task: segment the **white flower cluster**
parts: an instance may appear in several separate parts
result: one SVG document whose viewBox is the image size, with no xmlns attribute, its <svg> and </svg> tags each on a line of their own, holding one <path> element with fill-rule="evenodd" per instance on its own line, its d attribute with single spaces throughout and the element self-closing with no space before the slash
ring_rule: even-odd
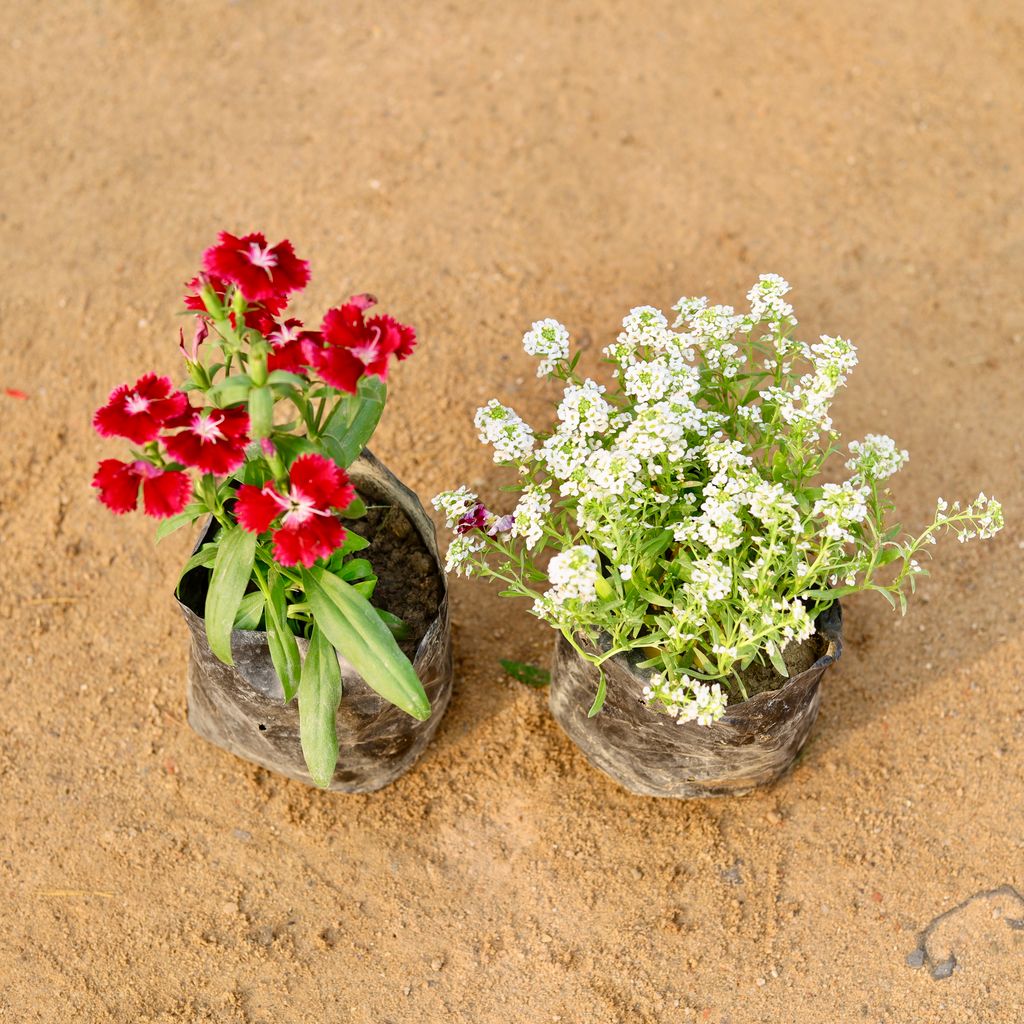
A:
<svg viewBox="0 0 1024 1024">
<path fill-rule="evenodd" d="M 653 679 L 651 683 L 643 688 L 643 694 L 649 703 L 657 704 L 680 724 L 695 721 L 701 726 L 709 726 L 724 716 L 728 702 L 727 695 L 722 692 L 720 684 L 714 683 L 710 685 L 696 681 L 685 675 L 675 682 L 669 680 L 664 674 Z"/>
<path fill-rule="evenodd" d="M 527 550 L 532 550 L 543 539 L 545 522 L 552 506 L 551 495 L 547 489 L 532 484 L 523 491 L 513 514 L 512 536 L 523 540 Z"/>
<path fill-rule="evenodd" d="M 982 491 L 975 500 L 962 509 L 960 501 L 954 501 L 951 505 L 943 499 L 938 500 L 936 521 L 938 525 L 949 525 L 956 533 L 958 541 L 962 543 L 975 538 L 990 539 L 1004 527 L 1004 519 L 1001 505 L 995 498 L 989 498 Z M 934 544 L 934 535 L 928 538 Z"/>
<path fill-rule="evenodd" d="M 841 484 L 827 483 L 822 486 L 822 496 L 815 504 L 812 511 L 812 518 L 824 520 L 824 525 L 820 532 L 827 539 L 844 543 L 853 543 L 854 537 L 848 528 L 864 521 L 868 514 L 867 500 L 870 496 L 870 488 L 847 481 Z"/>
<path fill-rule="evenodd" d="M 481 441 L 490 444 L 494 449 L 494 461 L 498 463 L 521 462 L 527 458 L 533 450 L 535 441 L 532 429 L 511 409 L 492 399 L 487 405 L 478 409 L 474 421 Z"/>
<path fill-rule="evenodd" d="M 572 600 L 586 603 L 596 601 L 596 583 L 599 576 L 598 555 L 595 549 L 587 545 L 578 545 L 552 557 L 548 567 L 548 576 L 550 587 L 545 596 L 550 604 L 557 608 Z"/>
<path fill-rule="evenodd" d="M 605 432 L 608 428 L 611 408 L 603 396 L 607 388 L 587 378 L 582 385 L 571 384 L 565 388 L 563 398 L 558 407 L 557 413 L 560 423 L 559 432 L 567 435 L 578 434 L 584 437 L 591 437 Z"/>
<path fill-rule="evenodd" d="M 851 441 L 848 448 L 852 457 L 845 466 L 854 472 L 853 479 L 859 482 L 879 481 L 890 477 L 900 470 L 909 459 L 909 452 L 898 449 L 894 440 L 886 435 L 867 434 L 863 441 Z"/>
<path fill-rule="evenodd" d="M 471 575 L 471 560 L 485 549 L 485 542 L 483 536 L 478 533 L 467 533 L 463 535 L 457 535 L 451 540 L 447 553 L 445 570 L 448 574 L 454 572 L 458 575 Z"/>
<path fill-rule="evenodd" d="M 787 644 L 803 642 L 815 632 L 815 617 L 836 590 L 878 589 L 905 602 L 904 585 L 923 570 L 913 556 L 943 528 L 963 539 L 991 536 L 1002 527 L 1002 508 L 983 495 L 966 507 L 940 502 L 934 522 L 920 537 L 900 540 L 885 519 L 893 506 L 882 484 L 906 463 L 908 456 L 889 436 L 870 434 L 849 444 L 849 480 L 820 484 L 828 458 L 838 447 L 830 407 L 858 361 L 855 346 L 845 338 L 823 335 L 811 345 L 793 337 L 797 324 L 783 277 L 765 273 L 748 292 L 749 313 L 686 296 L 676 303 L 674 323 L 653 305 L 632 308 L 606 352 L 613 363 L 614 386 L 575 375 L 567 330 L 555 320 L 538 320 L 523 338 L 524 349 L 539 359 L 539 375 L 556 373 L 565 384 L 551 433 L 535 433 L 516 413 L 493 399 L 475 415 L 481 439 L 494 447 L 494 461 L 514 465 L 521 475 L 519 501 L 511 515 L 466 516 L 478 507 L 476 495 L 462 487 L 434 499 L 458 535 L 448 553 L 449 570 L 497 576 L 511 593 L 534 598 L 534 612 L 568 635 L 605 636 L 617 651 L 639 651 L 659 670 L 646 697 L 681 720 L 711 724 L 725 712 L 724 681 L 755 657 L 778 664 Z M 548 590 L 537 593 L 545 571 L 531 560 L 548 547 L 556 551 L 547 568 Z M 486 557 L 496 552 L 503 560 L 491 570 Z"/>
<path fill-rule="evenodd" d="M 797 320 L 793 313 L 793 307 L 782 298 L 790 291 L 790 286 L 781 276 L 774 274 L 761 274 L 759 280 L 747 294 L 747 298 L 751 305 L 751 318 L 758 322 L 766 322 L 773 325 L 783 324 L 789 327 L 796 327 Z"/>
<path fill-rule="evenodd" d="M 567 329 L 558 321 L 549 318 L 532 323 L 532 329 L 523 336 L 523 347 L 528 354 L 541 358 L 537 371 L 537 376 L 542 377 L 553 373 L 559 363 L 568 359 L 570 335 Z"/>
<path fill-rule="evenodd" d="M 477 495 L 464 486 L 460 486 L 458 489 L 442 492 L 432 499 L 432 504 L 435 509 L 444 513 L 447 529 L 455 529 L 460 519 L 474 508 L 479 500 Z"/>
</svg>

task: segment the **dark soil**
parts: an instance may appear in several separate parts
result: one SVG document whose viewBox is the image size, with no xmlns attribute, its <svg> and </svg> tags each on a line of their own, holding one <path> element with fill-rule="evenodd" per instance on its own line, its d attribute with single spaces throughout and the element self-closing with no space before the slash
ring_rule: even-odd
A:
<svg viewBox="0 0 1024 1024">
<path fill-rule="evenodd" d="M 370 547 L 359 554 L 369 560 L 378 579 L 372 599 L 373 605 L 400 617 L 409 629 L 405 637 L 398 645 L 411 660 L 427 630 L 436 617 L 442 594 L 442 584 L 438 566 L 419 532 L 401 509 L 385 503 L 382 495 L 365 483 L 360 483 L 359 493 L 367 507 L 366 517 L 345 523 L 347 527 L 370 542 Z"/>
<path fill-rule="evenodd" d="M 821 633 L 816 633 L 800 644 L 790 643 L 783 651 L 783 658 L 791 678 L 807 670 L 821 657 L 826 653 L 828 641 Z M 760 693 L 778 689 L 787 682 L 769 662 L 762 663 L 756 661 L 739 673 L 747 692 L 748 698 Z M 731 703 L 741 698 L 739 694 L 730 693 Z"/>
</svg>

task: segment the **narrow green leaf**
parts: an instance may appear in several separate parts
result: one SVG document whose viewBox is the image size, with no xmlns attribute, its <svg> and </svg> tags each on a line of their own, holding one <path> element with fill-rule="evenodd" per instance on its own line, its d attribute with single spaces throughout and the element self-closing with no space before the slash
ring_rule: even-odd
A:
<svg viewBox="0 0 1024 1024">
<path fill-rule="evenodd" d="M 550 685 L 550 672 L 534 665 L 506 659 L 499 659 L 503 668 L 508 675 L 527 686 L 534 688 L 542 688 Z"/>
<path fill-rule="evenodd" d="M 366 515 L 366 507 L 362 499 L 356 496 L 350 504 L 340 512 L 343 519 L 357 519 Z"/>
<path fill-rule="evenodd" d="M 207 395 L 218 407 L 223 408 L 246 401 L 252 385 L 252 379 L 246 374 L 242 373 L 231 376 L 215 385 L 207 391 Z"/>
<path fill-rule="evenodd" d="M 404 640 L 409 636 L 410 630 L 407 624 L 399 617 L 383 609 L 375 608 L 377 614 L 388 628 L 397 640 Z"/>
<path fill-rule="evenodd" d="M 785 678 L 789 678 L 789 671 L 781 654 L 777 646 L 773 644 L 768 649 L 769 657 L 773 666 L 778 673 Z"/>
<path fill-rule="evenodd" d="M 155 543 L 159 542 L 182 527 L 193 522 L 204 513 L 204 506 L 194 502 L 187 505 L 182 512 L 161 521 L 158 525 L 155 532 Z"/>
<path fill-rule="evenodd" d="M 431 708 L 421 683 L 409 661 L 401 651 L 390 631 L 367 600 L 359 595 L 355 588 L 320 567 L 302 572 L 303 586 L 317 625 L 321 628 L 329 641 L 378 694 L 417 719 L 424 720 L 430 716 Z"/>
<path fill-rule="evenodd" d="M 209 567 L 213 565 L 217 552 L 217 545 L 211 542 L 204 544 L 202 548 L 188 559 L 179 576 L 178 587 L 179 589 L 181 581 L 187 573 L 198 567 Z"/>
<path fill-rule="evenodd" d="M 266 382 L 269 385 L 291 385 L 300 390 L 308 383 L 306 379 L 297 374 L 282 370 L 274 370 L 268 374 Z"/>
<path fill-rule="evenodd" d="M 347 468 L 360 454 L 375 430 L 383 411 L 386 395 L 386 384 L 376 376 L 365 376 L 359 381 L 358 401 L 351 403 L 340 403 L 323 428 L 322 439 L 329 455 L 340 465 Z"/>
<path fill-rule="evenodd" d="M 593 703 L 588 712 L 588 718 L 592 718 L 596 716 L 602 708 L 606 698 L 606 677 L 602 667 L 600 671 L 598 690 Z"/>
<path fill-rule="evenodd" d="M 263 614 L 265 599 L 261 592 L 255 591 L 244 596 L 236 614 L 233 626 L 234 630 L 247 630 L 252 631 L 258 629 Z"/>
<path fill-rule="evenodd" d="M 314 627 L 302 668 L 298 696 L 300 739 L 305 760 L 311 776 L 318 787 L 327 788 L 332 780 L 339 752 L 336 730 L 336 717 L 342 694 L 340 670 L 336 652 L 319 628 Z"/>
<path fill-rule="evenodd" d="M 221 530 L 206 600 L 205 613 L 207 636 L 211 650 L 224 664 L 233 665 L 230 642 L 232 628 L 236 614 L 252 574 L 257 539 L 257 535 L 244 530 L 237 525 Z"/>
<path fill-rule="evenodd" d="M 337 571 L 337 575 L 344 580 L 351 582 L 357 580 L 364 579 L 370 576 L 374 575 L 371 563 L 366 558 L 355 558 L 349 560 Z"/>
<path fill-rule="evenodd" d="M 295 695 L 300 685 L 301 669 L 301 658 L 295 636 L 288 624 L 288 610 L 285 579 L 274 571 L 269 582 L 270 598 L 266 605 L 266 625 L 269 649 L 275 670 L 282 685 L 285 701 L 290 701 Z"/>
</svg>

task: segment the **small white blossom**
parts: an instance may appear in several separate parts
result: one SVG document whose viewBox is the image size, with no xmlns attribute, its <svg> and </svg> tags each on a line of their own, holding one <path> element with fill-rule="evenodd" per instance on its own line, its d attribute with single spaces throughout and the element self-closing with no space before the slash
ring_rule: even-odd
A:
<svg viewBox="0 0 1024 1024">
<path fill-rule="evenodd" d="M 902 468 L 909 459 L 909 452 L 898 449 L 894 440 L 886 435 L 867 434 L 863 441 L 850 441 L 849 450 L 852 457 L 846 464 L 847 468 L 854 471 L 854 479 L 863 482 L 877 481 L 889 478 Z"/>
<path fill-rule="evenodd" d="M 542 377 L 552 373 L 560 362 L 568 360 L 570 336 L 567 329 L 558 321 L 549 318 L 532 323 L 532 329 L 523 336 L 523 347 L 528 354 L 542 358 L 537 370 L 537 376 Z"/>
<path fill-rule="evenodd" d="M 870 496 L 870 489 L 848 481 L 842 484 L 825 483 L 822 489 L 822 497 L 815 504 L 812 511 L 812 517 L 824 519 L 825 525 L 821 532 L 828 539 L 845 543 L 853 542 L 854 538 L 848 527 L 864 521 L 868 512 L 866 501 Z"/>
<path fill-rule="evenodd" d="M 568 433 L 578 433 L 585 437 L 603 434 L 608 428 L 611 408 L 603 396 L 606 389 L 592 380 L 588 379 L 581 385 L 570 385 L 565 388 L 563 400 L 559 403 L 557 414 L 561 424 L 560 431 Z"/>
<path fill-rule="evenodd" d="M 522 494 L 513 514 L 512 537 L 522 538 L 528 550 L 534 549 L 543 537 L 545 520 L 551 509 L 551 494 L 545 489 L 538 486 L 529 486 Z"/>
<path fill-rule="evenodd" d="M 522 462 L 534 449 L 534 435 L 532 429 L 511 409 L 493 399 L 477 411 L 474 422 L 479 432 L 480 441 L 491 445 L 494 449 L 494 459 L 495 463 Z"/>
<path fill-rule="evenodd" d="M 599 576 L 598 555 L 594 548 L 587 545 L 578 545 L 552 557 L 548 566 L 548 578 L 551 585 L 545 596 L 556 608 L 570 600 L 586 603 L 596 600 L 596 582 Z"/>
<path fill-rule="evenodd" d="M 472 567 L 467 564 L 472 558 L 484 548 L 485 542 L 479 534 L 468 533 L 453 537 L 448 549 L 445 570 L 448 573 L 454 572 L 458 575 L 471 575 Z"/>
<path fill-rule="evenodd" d="M 459 520 L 478 504 L 478 496 L 463 485 L 457 489 L 440 493 L 432 499 L 432 504 L 435 509 L 444 513 L 446 520 L 446 524 L 449 529 L 454 529 Z"/>
</svg>

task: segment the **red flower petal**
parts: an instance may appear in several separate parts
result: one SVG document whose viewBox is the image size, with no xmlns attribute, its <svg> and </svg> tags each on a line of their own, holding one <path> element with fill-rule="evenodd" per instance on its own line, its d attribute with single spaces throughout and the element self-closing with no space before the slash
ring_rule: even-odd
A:
<svg viewBox="0 0 1024 1024">
<path fill-rule="evenodd" d="M 250 422 L 247 410 L 243 405 L 219 411 L 221 418 L 218 429 L 229 439 L 237 441 L 243 439 L 247 444 Z"/>
<path fill-rule="evenodd" d="M 99 489 L 99 500 L 116 514 L 124 514 L 136 508 L 138 500 L 140 477 L 134 470 L 132 465 L 115 459 L 107 459 L 100 462 L 92 481 L 92 487 Z"/>
<path fill-rule="evenodd" d="M 301 290 L 309 281 L 308 263 L 296 257 L 291 243 L 285 240 L 272 247 L 268 246 L 262 233 L 255 233 L 239 237 L 221 231 L 218 245 L 210 248 L 203 254 L 203 266 L 208 273 L 236 284 L 248 300 L 257 302 L 262 300 L 281 301 L 292 291 Z"/>
<path fill-rule="evenodd" d="M 263 489 L 250 485 L 244 485 L 239 488 L 237 501 L 234 506 L 234 514 L 239 525 L 248 532 L 259 533 L 265 532 L 281 511 L 281 506 L 268 491 L 273 485 L 269 484 Z"/>
<path fill-rule="evenodd" d="M 305 368 L 306 364 L 303 352 L 303 345 L 301 339 L 295 339 L 280 344 L 274 347 L 269 354 L 267 364 L 268 372 L 279 370 L 296 373 L 301 373 Z"/>
<path fill-rule="evenodd" d="M 290 483 L 294 489 L 314 502 L 319 509 L 324 510 L 331 508 L 344 509 L 351 503 L 355 496 L 355 488 L 350 484 L 348 475 L 343 469 L 330 460 L 318 454 L 306 454 L 297 458 L 290 468 Z"/>
<path fill-rule="evenodd" d="M 187 395 L 174 390 L 170 379 L 150 373 L 140 378 L 134 385 L 122 385 L 111 392 L 107 404 L 94 413 L 93 424 L 98 433 L 106 437 L 115 436 L 124 437 L 138 444 L 154 440 L 165 423 L 182 412 L 188 405 Z"/>
<path fill-rule="evenodd" d="M 179 471 L 166 471 L 143 479 L 142 490 L 144 510 L 147 515 L 158 518 L 168 518 L 182 511 L 190 499 L 192 492 L 191 482 L 187 474 Z"/>
<path fill-rule="evenodd" d="M 322 379 L 329 385 L 352 394 L 357 392 L 359 379 L 363 376 L 365 368 L 358 358 L 353 355 L 349 349 L 336 346 L 320 347 L 308 342 L 304 347 L 305 358 L 308 364 L 316 369 Z"/>
<path fill-rule="evenodd" d="M 27 393 L 19 389 L 7 387 L 4 390 L 7 397 L 24 400 L 29 397 Z"/>
<path fill-rule="evenodd" d="M 312 566 L 317 558 L 327 558 L 344 543 L 347 533 L 338 520 L 333 517 L 316 516 L 301 525 L 284 526 L 276 531 L 273 536 L 273 555 L 281 564 L 293 566 L 299 564 L 308 568 Z"/>
</svg>

